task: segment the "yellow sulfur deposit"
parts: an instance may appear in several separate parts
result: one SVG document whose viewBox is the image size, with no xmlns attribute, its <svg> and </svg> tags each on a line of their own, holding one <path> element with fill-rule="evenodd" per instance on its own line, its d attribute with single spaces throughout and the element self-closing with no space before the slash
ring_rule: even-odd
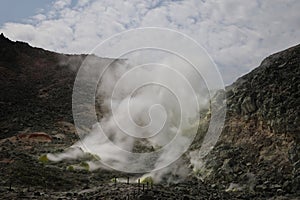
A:
<svg viewBox="0 0 300 200">
<path fill-rule="evenodd" d="M 49 160 L 47 156 L 48 155 L 43 155 L 41 156 L 40 156 L 38 160 L 43 163 L 45 163 L 49 162 Z"/>
<path fill-rule="evenodd" d="M 142 177 L 140 180 L 141 183 L 148 183 L 146 182 L 150 183 L 153 183 L 153 180 L 151 176 L 144 176 L 146 177 Z"/>
</svg>

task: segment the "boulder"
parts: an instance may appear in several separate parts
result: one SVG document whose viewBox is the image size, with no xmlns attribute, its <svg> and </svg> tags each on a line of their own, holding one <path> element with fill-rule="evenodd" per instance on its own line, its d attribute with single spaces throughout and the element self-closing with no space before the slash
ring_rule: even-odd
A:
<svg viewBox="0 0 300 200">
<path fill-rule="evenodd" d="M 241 105 L 242 114 L 246 115 L 254 112 L 255 110 L 256 112 L 256 105 L 254 100 L 252 100 L 252 98 L 248 96 L 249 97 L 245 97 Z"/>
</svg>

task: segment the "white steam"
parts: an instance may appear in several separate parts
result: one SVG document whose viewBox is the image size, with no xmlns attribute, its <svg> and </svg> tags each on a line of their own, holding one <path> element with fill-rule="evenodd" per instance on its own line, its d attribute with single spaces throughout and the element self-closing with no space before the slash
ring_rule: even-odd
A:
<svg viewBox="0 0 300 200">
<path fill-rule="evenodd" d="M 183 155 L 189 148 L 198 130 L 201 109 L 214 111 L 210 104 L 210 97 L 209 90 L 223 88 L 223 83 L 215 66 L 204 51 L 193 41 L 185 36 L 173 31 L 154 28 L 150 28 L 146 30 L 133 30 L 117 36 L 103 43 L 101 47 L 96 49 L 97 55 L 107 55 L 101 53 L 107 53 L 113 57 L 128 59 L 102 59 L 95 56 L 88 56 L 79 69 L 74 86 L 73 95 L 73 114 L 76 127 L 81 140 L 64 153 L 47 155 L 50 160 L 56 161 L 81 158 L 89 154 L 98 156 L 102 160 L 89 162 L 90 170 L 104 167 L 131 173 L 149 173 L 157 181 L 161 181 L 163 174 L 167 174 L 185 176 L 188 168 L 183 164 L 188 161 Z M 210 135 L 206 137 L 210 141 L 200 153 L 206 154 L 216 141 L 221 126 L 218 125 L 208 129 Z M 99 120 L 96 114 L 96 107 L 101 109 Z M 218 124 L 222 124 L 223 116 L 219 119 Z"/>
<path fill-rule="evenodd" d="M 49 153 L 48 158 L 56 162 L 65 159 L 74 159 L 84 157 L 84 152 L 88 152 L 97 155 L 101 158 L 101 162 L 91 164 L 93 169 L 99 168 L 105 165 L 118 170 L 122 170 L 128 172 L 148 172 L 154 169 L 160 169 L 167 166 L 176 160 L 186 151 L 194 137 L 197 130 L 198 125 L 200 109 L 209 107 L 207 99 L 209 95 L 204 82 L 193 66 L 186 62 L 170 58 L 158 64 L 146 64 L 132 67 L 122 61 L 111 64 L 103 73 L 101 77 L 97 93 L 101 101 L 101 107 L 105 112 L 99 122 L 94 124 L 91 132 L 82 138 L 82 140 L 75 144 L 69 149 L 63 153 L 54 155 Z M 134 146 L 143 137 L 147 142 L 147 146 L 153 147 L 153 152 L 143 153 L 132 153 Z M 91 67 L 91 63 L 96 66 L 99 66 L 99 61 L 95 62 L 94 57 L 84 62 Z M 88 77 L 93 77 L 89 73 Z"/>
</svg>

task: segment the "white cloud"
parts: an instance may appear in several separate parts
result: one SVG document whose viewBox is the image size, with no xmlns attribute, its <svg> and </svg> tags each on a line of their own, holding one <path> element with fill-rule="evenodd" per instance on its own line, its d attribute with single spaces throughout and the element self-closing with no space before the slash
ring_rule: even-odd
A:
<svg viewBox="0 0 300 200">
<path fill-rule="evenodd" d="M 66 8 L 65 7 L 70 5 L 72 1 L 73 0 L 56 0 L 53 5 L 54 8 L 59 10 L 60 9 Z"/>
<path fill-rule="evenodd" d="M 177 30 L 189 35 L 205 47 L 209 53 L 219 66 L 226 83 L 230 83 L 242 74 L 257 66 L 263 57 L 298 43 L 300 34 L 299 25 L 300 17 L 299 13 L 300 5 L 299 0 L 283 0 L 247 1 L 233 0 L 223 1 L 219 0 L 205 1 L 192 0 L 180 1 L 163 0 L 153 1 L 149 0 L 145 1 L 137 0 L 127 1 L 95 0 L 91 1 L 85 0 L 79 0 L 75 6 L 71 7 L 71 0 L 57 0 L 49 12 L 34 16 L 32 24 L 6 23 L 0 30 L 11 39 L 26 41 L 33 45 L 56 51 L 67 53 L 87 53 L 97 44 L 112 35 L 128 29 L 149 26 L 165 27 Z"/>
</svg>

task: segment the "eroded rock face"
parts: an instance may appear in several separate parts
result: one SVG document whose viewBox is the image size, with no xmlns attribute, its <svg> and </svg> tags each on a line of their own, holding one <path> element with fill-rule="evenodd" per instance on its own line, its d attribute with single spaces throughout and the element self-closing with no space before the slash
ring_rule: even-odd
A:
<svg viewBox="0 0 300 200">
<path fill-rule="evenodd" d="M 22 140 L 26 140 L 30 142 L 52 142 L 52 137 L 47 134 L 48 133 L 40 132 L 35 132 L 33 133 L 27 134 L 23 134 L 16 136 L 18 137 Z"/>
<path fill-rule="evenodd" d="M 270 56 L 263 60 L 260 66 L 248 74 L 240 78 L 232 85 L 227 88 L 227 95 L 228 109 L 230 116 L 238 115 L 239 116 L 251 115 L 258 120 L 266 122 L 274 132 L 285 133 L 283 132 L 294 134 L 295 137 L 299 138 L 300 124 L 299 110 L 300 108 L 300 96 L 299 92 L 300 86 L 300 44 L 294 47 Z"/>
<path fill-rule="evenodd" d="M 275 54 L 268 57 L 262 62 L 260 66 L 248 74 L 240 78 L 230 86 L 226 88 L 227 102 L 227 115 L 225 125 L 217 146 L 206 158 L 205 171 L 211 171 L 210 176 L 206 176 L 206 181 L 213 183 L 221 183 L 223 189 L 228 189 L 228 191 L 233 191 L 233 185 L 240 187 L 235 187 L 248 192 L 252 192 L 295 193 L 300 190 L 299 156 L 300 136 L 300 114 L 299 116 L 300 104 L 300 44 L 284 51 Z M 247 182 L 244 177 L 251 174 L 251 179 Z"/>
<path fill-rule="evenodd" d="M 31 142 L 29 143 L 36 142 L 52 142 L 52 137 L 46 133 L 42 132 L 32 132 L 34 133 L 18 134 L 18 135 L 7 138 L 0 140 L 0 144 L 5 143 L 3 142 L 9 141 L 13 143 L 22 142 Z"/>
</svg>

